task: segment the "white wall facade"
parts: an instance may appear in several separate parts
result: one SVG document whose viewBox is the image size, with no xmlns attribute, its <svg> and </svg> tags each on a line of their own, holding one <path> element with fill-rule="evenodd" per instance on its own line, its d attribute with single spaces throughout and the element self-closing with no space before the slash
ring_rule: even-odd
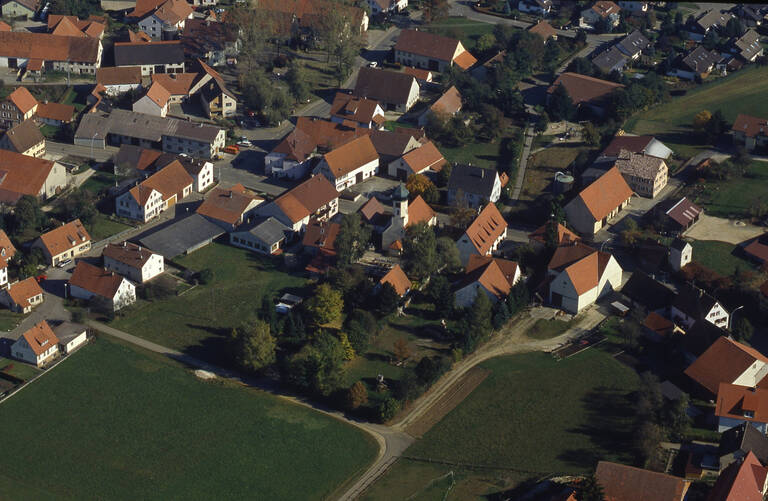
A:
<svg viewBox="0 0 768 501">
<path fill-rule="evenodd" d="M 11 355 L 15 358 L 39 367 L 58 353 L 58 346 L 56 343 L 52 343 L 42 354 L 36 355 L 29 345 L 24 337 L 22 335 L 11 347 Z"/>
<path fill-rule="evenodd" d="M 160 117 L 166 117 L 168 109 L 168 105 L 167 101 L 163 106 L 160 106 L 147 96 L 145 95 L 132 104 L 132 111 Z"/>
<path fill-rule="evenodd" d="M 745 419 L 739 419 L 728 417 L 718 417 L 718 433 L 722 433 L 726 431 L 731 428 L 741 425 L 743 423 L 747 422 L 759 430 L 761 433 L 766 434 L 768 431 L 768 427 L 766 423 L 762 423 Z"/>
<path fill-rule="evenodd" d="M 456 245 L 459 251 L 460 258 L 463 266 L 466 266 L 471 255 L 481 255 L 467 234 L 465 233 L 456 241 Z M 507 232 L 507 227 L 505 226 L 503 233 L 496 239 L 488 251 L 484 256 L 490 256 L 497 250 L 500 243 L 506 238 Z"/>
<path fill-rule="evenodd" d="M 331 171 L 324 158 L 316 169 L 315 173 L 321 173 L 327 177 L 332 184 L 333 182 L 338 192 L 340 192 L 358 183 L 358 174 L 361 182 L 373 176 L 378 172 L 379 162 L 379 157 L 363 165 L 358 167 L 346 174 L 336 178 Z"/>
<path fill-rule="evenodd" d="M 113 310 L 116 311 L 127 306 L 134 303 L 136 299 L 135 287 L 128 279 L 123 278 L 119 287 L 115 294 L 112 298 L 105 298 L 110 304 Z M 87 300 L 90 300 L 98 296 L 92 292 L 75 285 L 70 285 L 69 289 L 69 293 L 71 297 Z"/>
<path fill-rule="evenodd" d="M 677 272 L 692 261 L 692 246 L 687 243 L 681 251 L 674 248 L 670 248 L 669 261 L 671 267 Z"/>
<path fill-rule="evenodd" d="M 307 175 L 309 162 L 312 157 L 310 156 L 305 162 L 298 162 L 294 160 L 290 160 L 286 159 L 286 155 L 282 153 L 270 153 L 265 158 L 265 172 L 269 175 L 280 178 L 299 179 Z"/>
<path fill-rule="evenodd" d="M 86 331 L 82 332 L 65 343 L 60 343 L 61 350 L 64 354 L 68 354 L 73 352 L 77 348 L 87 342 L 87 335 Z"/>
<path fill-rule="evenodd" d="M 155 217 L 167 208 L 159 191 L 153 189 L 147 201 L 143 207 L 139 205 L 130 192 L 124 193 L 116 198 L 116 215 L 141 221 L 146 222 Z"/>
<path fill-rule="evenodd" d="M 162 255 L 153 253 L 141 268 L 134 267 L 104 255 L 104 266 L 108 269 L 126 277 L 135 282 L 139 283 L 143 283 L 164 272 L 164 260 Z"/>
</svg>

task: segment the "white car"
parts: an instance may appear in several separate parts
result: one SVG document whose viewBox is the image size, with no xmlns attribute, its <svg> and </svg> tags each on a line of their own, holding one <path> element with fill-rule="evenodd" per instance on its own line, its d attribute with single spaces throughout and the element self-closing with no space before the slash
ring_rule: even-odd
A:
<svg viewBox="0 0 768 501">
<path fill-rule="evenodd" d="M 376 68 L 377 66 L 377 62 L 375 61 L 373 61 L 368 64 L 368 67 L 372 68 Z"/>
<path fill-rule="evenodd" d="M 246 138 L 244 137 L 240 139 L 236 144 L 241 147 L 251 147 L 252 145 L 252 143 Z"/>
</svg>

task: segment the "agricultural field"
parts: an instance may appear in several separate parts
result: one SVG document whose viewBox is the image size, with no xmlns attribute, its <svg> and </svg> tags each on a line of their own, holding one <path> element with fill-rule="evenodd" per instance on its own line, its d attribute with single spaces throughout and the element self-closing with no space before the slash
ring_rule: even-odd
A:
<svg viewBox="0 0 768 501">
<path fill-rule="evenodd" d="M 5 434 L 0 462 L 0 491 L 5 499 L 24 500 L 68 499 L 251 499 L 257 491 L 258 497 L 271 500 L 324 499 L 350 477 L 362 471 L 375 457 L 377 445 L 360 430 L 306 408 L 287 402 L 266 393 L 223 382 L 203 382 L 172 360 L 101 338 L 77 352 L 45 376 L 2 404 L 0 425 L 15 432 Z M 41 441 L 40 430 L 53 430 Z M 40 472 L 45 472 L 45 482 L 40 482 Z"/>
</svg>

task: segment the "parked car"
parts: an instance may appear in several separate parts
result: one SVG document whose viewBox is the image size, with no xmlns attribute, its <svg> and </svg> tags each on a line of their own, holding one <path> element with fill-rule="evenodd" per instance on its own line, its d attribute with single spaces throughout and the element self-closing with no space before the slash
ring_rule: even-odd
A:
<svg viewBox="0 0 768 501">
<path fill-rule="evenodd" d="M 72 260 L 70 259 L 65 259 L 67 260 L 60 261 L 56 266 L 60 268 L 63 268 L 67 266 L 72 263 Z"/>
<path fill-rule="evenodd" d="M 369 61 L 368 67 L 372 68 L 376 68 L 377 66 L 377 62 L 375 61 L 371 61 L 370 63 Z"/>
<path fill-rule="evenodd" d="M 47 275 L 43 274 L 36 276 L 35 278 L 38 283 L 39 283 L 47 279 Z"/>
<path fill-rule="evenodd" d="M 239 147 L 236 145 L 229 145 L 222 149 L 223 152 L 231 154 L 236 155 L 239 153 Z"/>
<path fill-rule="evenodd" d="M 239 141 L 236 144 L 241 147 L 251 147 L 252 145 L 252 143 L 245 137 L 241 137 Z"/>
</svg>

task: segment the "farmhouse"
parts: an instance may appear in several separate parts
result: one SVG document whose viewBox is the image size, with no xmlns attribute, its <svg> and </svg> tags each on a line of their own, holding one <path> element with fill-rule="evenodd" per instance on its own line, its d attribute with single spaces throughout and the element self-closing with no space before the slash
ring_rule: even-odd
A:
<svg viewBox="0 0 768 501">
<path fill-rule="evenodd" d="M 265 200 L 245 188 L 242 184 L 237 184 L 228 189 L 218 187 L 213 190 L 198 208 L 196 212 L 211 221 L 219 225 L 227 231 L 231 231 L 241 224 L 249 220 L 255 211 L 256 207 Z"/>
<path fill-rule="evenodd" d="M 672 155 L 673 151 L 666 146 L 661 142 L 652 136 L 635 136 L 624 134 L 614 137 L 609 144 L 600 155 L 599 159 L 616 159 L 622 150 L 632 153 L 648 155 L 666 160 Z"/>
<path fill-rule="evenodd" d="M 147 248 L 124 240 L 121 244 L 107 244 L 102 253 L 104 265 L 106 269 L 117 273 L 126 276 L 134 282 L 141 284 L 148 281 L 164 272 L 164 260 L 162 255 L 153 252 Z"/>
<path fill-rule="evenodd" d="M 4 128 L 10 128 L 32 117 L 35 113 L 39 104 L 26 87 L 18 87 L 5 98 L 0 104 L 0 124 Z"/>
<path fill-rule="evenodd" d="M 135 286 L 128 280 L 112 271 L 88 263 L 80 260 L 70 278 L 68 284 L 69 295 L 74 298 L 82 299 L 90 301 L 95 300 L 101 303 L 111 311 L 115 311 L 134 303 L 136 299 Z"/>
<path fill-rule="evenodd" d="M 726 383 L 720 383 L 718 387 L 715 414 L 718 419 L 718 432 L 722 433 L 731 428 L 748 422 L 764 434 L 768 431 L 768 390 L 764 389 Z"/>
<path fill-rule="evenodd" d="M 420 147 L 410 151 L 397 160 L 388 164 L 388 175 L 404 181 L 410 176 L 414 174 L 420 174 L 428 171 L 439 172 L 447 162 L 433 142 L 429 141 Z"/>
<path fill-rule="evenodd" d="M 39 104 L 37 112 L 37 119 L 44 124 L 59 127 L 72 122 L 73 117 L 75 114 L 75 107 L 71 105 L 50 102 L 44 102 Z"/>
<path fill-rule="evenodd" d="M 57 162 L 32 157 L 5 150 L 0 149 L 0 170 L 4 175 L 0 181 L 0 202 L 8 204 L 15 204 L 24 194 L 39 198 L 44 201 L 58 193 L 67 186 L 67 176 L 65 167 Z"/>
<path fill-rule="evenodd" d="M 184 50 L 180 41 L 161 41 L 157 42 L 115 42 L 114 49 L 115 67 L 137 67 L 141 69 L 142 76 L 147 76 L 157 73 L 184 73 Z"/>
<path fill-rule="evenodd" d="M 430 117 L 436 116 L 442 119 L 453 117 L 462 109 L 462 97 L 455 86 L 451 86 L 419 117 L 418 122 L 419 126 L 425 126 L 429 121 Z"/>
<path fill-rule="evenodd" d="M 702 290 L 691 286 L 684 286 L 679 289 L 671 306 L 670 313 L 671 317 L 677 324 L 681 325 L 686 329 L 692 326 L 695 321 L 700 320 L 705 320 L 721 328 L 726 328 L 728 325 L 729 314 L 716 299 Z"/>
<path fill-rule="evenodd" d="M 489 169 L 463 164 L 455 164 L 452 169 L 448 184 L 448 192 L 447 197 L 449 204 L 461 198 L 469 207 L 479 207 L 489 202 L 494 203 L 500 198 L 502 185 L 498 173 L 495 169 Z"/>
<path fill-rule="evenodd" d="M 419 85 L 414 77 L 405 73 L 364 67 L 360 69 L 358 75 L 353 95 L 378 101 L 386 111 L 407 112 L 417 101 L 419 97 Z"/>
<path fill-rule="evenodd" d="M 621 464 L 600 461 L 597 466 L 595 477 L 598 484 L 602 487 L 606 499 L 613 501 L 633 501 L 644 500 L 667 501 L 684 501 L 691 482 L 677 477 Z"/>
<path fill-rule="evenodd" d="M 338 192 L 325 176 L 318 175 L 312 177 L 283 194 L 270 203 L 259 205 L 255 213 L 264 217 L 272 216 L 282 223 L 288 226 L 295 232 L 302 231 L 312 217 L 320 222 L 330 220 L 338 211 Z"/>
<path fill-rule="evenodd" d="M 379 285 L 390 284 L 398 295 L 403 297 L 410 291 L 412 284 L 405 273 L 399 265 L 394 265 L 379 281 Z"/>
<path fill-rule="evenodd" d="M 314 174 L 324 174 L 336 188 L 340 192 L 375 175 L 378 171 L 379 165 L 379 156 L 369 136 L 366 135 L 355 139 L 325 154 L 322 160 L 314 170 Z"/>
<path fill-rule="evenodd" d="M 187 58 L 200 58 L 204 60 L 211 66 L 215 67 L 225 64 L 228 58 L 236 56 L 241 47 L 237 34 L 237 29 L 229 23 L 219 22 L 194 18 L 186 20 L 184 29 L 180 38 Z"/>
<path fill-rule="evenodd" d="M 154 40 L 169 39 L 165 37 L 171 37 L 184 29 L 186 20 L 192 18 L 194 11 L 191 5 L 184 0 L 167 0 L 163 2 L 153 11 L 143 14 L 143 18 L 138 23 L 139 28 L 150 36 Z M 131 17 L 137 17 L 137 11 L 139 7 L 139 3 L 137 1 L 137 9 L 134 9 L 134 13 L 128 15 Z"/>
<path fill-rule="evenodd" d="M 467 264 L 464 276 L 460 281 L 454 294 L 456 307 L 467 307 L 473 304 L 479 290 L 485 293 L 493 303 L 503 300 L 508 296 L 512 288 L 522 277 L 520 268 L 516 262 L 503 259 L 477 255 L 471 255 Z"/>
<path fill-rule="evenodd" d="M 649 198 L 655 198 L 667 184 L 668 180 L 668 168 L 663 159 L 649 155 L 632 153 L 625 150 L 621 150 L 618 155 L 615 164 L 629 186 L 636 194 Z"/>
<path fill-rule="evenodd" d="M 720 383 L 725 383 L 750 387 L 757 387 L 768 373 L 768 358 L 755 349 L 724 336 L 717 338 L 709 348 L 705 351 L 685 370 L 685 374 L 707 390 L 713 395 L 717 394 Z"/>
<path fill-rule="evenodd" d="M 173 206 L 192 193 L 193 181 L 180 162 L 175 161 L 116 198 L 116 213 L 120 216 L 146 222 Z"/>
<path fill-rule="evenodd" d="M 497 249 L 502 240 L 506 237 L 507 231 L 507 223 L 501 214 L 493 203 L 488 203 L 466 230 L 456 243 L 459 250 L 461 262 L 465 267 L 468 263 L 471 255 L 490 256 Z"/>
<path fill-rule="evenodd" d="M 86 19 L 80 19 L 76 16 L 51 14 L 47 17 L 47 24 L 48 30 L 55 34 L 63 34 L 68 33 L 69 36 L 88 37 L 103 39 L 104 32 L 106 29 L 106 17 L 91 15 Z"/>
<path fill-rule="evenodd" d="M 733 500 L 746 501 L 760 501 L 766 495 L 768 488 L 768 468 L 764 467 L 754 454 L 750 450 L 741 462 L 734 462 L 722 471 L 710 493 L 707 501 L 729 501 Z"/>
<path fill-rule="evenodd" d="M 412 30 L 402 30 L 394 48 L 395 62 L 408 66 L 442 72 L 455 64 L 462 70 L 466 70 L 478 62 L 463 46 L 459 40 L 441 36 L 422 31 Z"/>
<path fill-rule="evenodd" d="M 160 117 L 166 117 L 171 95 L 163 86 L 156 82 L 151 85 L 143 96 L 133 103 L 132 107 L 132 111 L 149 115 Z"/>
<path fill-rule="evenodd" d="M 585 236 L 592 237 L 625 207 L 629 204 L 633 192 L 622 176 L 617 167 L 613 167 L 581 192 L 570 202 L 564 207 L 569 222 L 574 229 Z"/>
<path fill-rule="evenodd" d="M 140 88 L 142 84 L 142 75 L 140 67 L 104 67 L 98 69 L 96 73 L 96 83 L 104 86 L 106 94 L 110 96 L 114 96 Z"/>
<path fill-rule="evenodd" d="M 50 34 L 15 31 L 13 32 L 0 32 L 0 67 L 18 70 L 20 75 L 25 72 L 39 74 L 48 70 L 67 72 L 74 74 L 95 74 L 101 62 L 102 50 L 101 42 L 97 38 L 60 36 Z"/>
<path fill-rule="evenodd" d="M 56 266 L 63 261 L 70 260 L 90 250 L 91 246 L 91 238 L 87 231 L 78 218 L 72 221 L 52 230 L 40 235 L 33 245 L 33 248 L 38 248 L 42 250 L 48 264 Z"/>
<path fill-rule="evenodd" d="M 417 131 L 413 129 L 397 128 L 395 133 L 385 130 L 375 130 L 370 133 L 371 140 L 380 158 L 380 170 L 387 170 L 390 163 L 400 158 L 409 152 L 422 146 L 422 144 L 419 139 L 420 135 Z"/>
<path fill-rule="evenodd" d="M 381 128 L 385 120 L 384 115 L 384 111 L 376 100 L 355 97 L 350 94 L 341 92 L 337 92 L 332 103 L 330 113 L 332 122 L 339 123 L 352 122 L 356 127 L 369 128 Z"/>
<path fill-rule="evenodd" d="M 59 341 L 46 321 L 44 319 L 22 334 L 22 335 L 16 342 L 11 345 L 11 355 L 15 358 L 39 367 L 43 366 L 58 354 L 58 343 Z"/>
</svg>

